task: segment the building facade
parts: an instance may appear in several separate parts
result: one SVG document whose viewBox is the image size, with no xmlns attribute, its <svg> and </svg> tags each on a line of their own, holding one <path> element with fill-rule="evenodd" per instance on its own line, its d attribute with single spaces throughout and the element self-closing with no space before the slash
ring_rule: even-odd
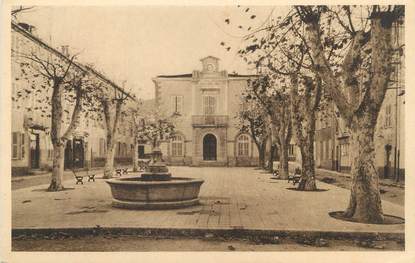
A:
<svg viewBox="0 0 415 263">
<path fill-rule="evenodd" d="M 161 144 L 163 155 L 168 162 L 173 165 L 212 166 L 250 166 L 258 164 L 258 151 L 249 134 L 240 134 L 237 117 L 241 107 L 241 100 L 242 92 L 247 88 L 248 82 L 255 75 L 246 75 L 228 74 L 226 70 L 219 70 L 219 59 L 211 56 L 201 59 L 202 70 L 194 70 L 193 73 L 180 75 L 160 75 L 154 78 L 155 88 L 155 103 L 158 111 L 168 116 L 176 114 L 175 123 L 177 134 L 172 140 Z"/>
<path fill-rule="evenodd" d="M 13 176 L 42 173 L 50 170 L 52 166 L 53 150 L 50 133 L 51 118 L 49 114 L 36 110 L 43 102 L 39 101 L 40 96 L 33 95 L 35 89 L 30 89 L 28 85 L 40 86 L 45 84 L 39 81 L 32 82 L 28 80 L 24 80 L 21 73 L 22 69 L 21 64 L 23 62 L 19 55 L 12 55 L 11 62 L 12 107 L 11 116 L 12 123 L 11 146 L 11 163 Z M 106 152 L 106 141 L 105 124 L 89 117 L 82 116 L 81 124 L 66 145 L 64 165 L 66 169 L 103 166 Z M 36 36 L 33 26 L 22 23 L 11 22 L 11 42 L 12 54 L 34 54 L 40 58 L 63 60 L 67 59 L 67 46 L 58 51 Z M 132 134 L 132 127 L 126 120 L 122 119 L 118 133 L 118 141 L 116 146 L 115 161 L 120 164 L 132 163 L 133 147 Z M 91 72 L 95 78 L 111 88 L 123 92 L 121 88 L 98 72 Z M 73 66 L 85 70 L 82 65 L 77 64 Z M 46 88 L 44 96 L 48 96 Z M 22 97 L 22 93 L 30 93 Z M 127 103 L 133 103 L 130 99 Z M 18 101 L 16 97 L 21 97 Z"/>
</svg>

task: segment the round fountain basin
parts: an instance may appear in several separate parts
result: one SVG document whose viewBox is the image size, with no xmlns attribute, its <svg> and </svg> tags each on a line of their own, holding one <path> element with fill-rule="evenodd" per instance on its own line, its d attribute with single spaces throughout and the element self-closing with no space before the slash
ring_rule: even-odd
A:
<svg viewBox="0 0 415 263">
<path fill-rule="evenodd" d="M 135 176 L 133 177 L 117 178 L 108 180 L 106 181 L 110 186 L 113 199 L 112 205 L 115 207 L 131 209 L 165 209 L 185 207 L 198 204 L 199 200 L 198 196 L 204 180 L 200 179 L 177 177 L 172 177 L 167 181 L 150 181 L 139 176 Z"/>
</svg>

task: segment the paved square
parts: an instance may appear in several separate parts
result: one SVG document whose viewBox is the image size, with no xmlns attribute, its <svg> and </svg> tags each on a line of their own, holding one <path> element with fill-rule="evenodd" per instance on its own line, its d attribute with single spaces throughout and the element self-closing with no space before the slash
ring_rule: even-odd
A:
<svg viewBox="0 0 415 263">
<path fill-rule="evenodd" d="M 293 185 L 284 181 L 271 179 L 270 174 L 251 168 L 218 168 L 168 167 L 174 176 L 181 177 L 203 178 L 206 182 L 201 186 L 200 205 L 183 209 L 142 211 L 138 210 L 126 210 L 111 207 L 111 195 L 109 186 L 102 179 L 98 179 L 94 182 L 86 182 L 82 185 L 75 185 L 75 179 L 68 180 L 64 182 L 65 187 L 74 189 L 59 192 L 45 192 L 47 185 L 36 186 L 12 191 L 12 225 L 13 229 L 26 228 L 49 228 L 94 227 L 99 224 L 101 227 L 164 228 L 233 229 L 237 228 L 261 230 L 268 230 L 287 231 L 291 230 L 312 231 L 377 232 L 404 233 L 404 225 L 374 225 L 346 222 L 331 218 L 328 213 L 332 211 L 344 210 L 348 204 L 349 191 L 329 184 L 318 182 L 318 187 L 329 191 L 315 192 L 303 192 L 288 190 Z M 384 213 L 404 217 L 404 207 L 383 200 Z"/>
</svg>

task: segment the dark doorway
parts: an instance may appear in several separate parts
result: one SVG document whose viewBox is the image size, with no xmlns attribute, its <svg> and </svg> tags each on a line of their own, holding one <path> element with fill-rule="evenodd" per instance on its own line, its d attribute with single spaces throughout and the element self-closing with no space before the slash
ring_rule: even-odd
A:
<svg viewBox="0 0 415 263">
<path fill-rule="evenodd" d="M 138 148 L 138 158 L 140 159 L 144 159 L 145 150 L 143 145 L 139 145 Z"/>
<path fill-rule="evenodd" d="M 341 172 L 341 149 L 339 145 L 337 145 L 336 148 L 336 171 Z"/>
<path fill-rule="evenodd" d="M 31 134 L 30 137 L 30 156 L 31 168 L 34 169 L 39 169 L 40 153 L 39 134 Z"/>
<path fill-rule="evenodd" d="M 84 166 L 84 143 L 82 139 L 74 139 L 73 142 L 73 168 L 83 168 Z"/>
<path fill-rule="evenodd" d="M 82 139 L 75 139 L 67 141 L 65 149 L 65 153 L 64 166 L 65 169 L 74 169 L 83 168 L 84 166 L 84 143 Z"/>
<path fill-rule="evenodd" d="M 215 136 L 211 134 L 207 134 L 203 139 L 203 160 L 216 160 L 217 158 L 216 151 L 217 153 L 217 141 Z"/>
<path fill-rule="evenodd" d="M 390 177 L 391 165 L 391 159 L 390 161 L 392 146 L 390 144 L 386 144 L 388 145 L 385 145 L 385 159 L 384 174 L 384 178 L 388 178 Z"/>
<path fill-rule="evenodd" d="M 72 141 L 70 140 L 68 140 L 66 144 L 65 150 L 64 161 L 64 169 L 72 169 L 73 163 L 73 158 Z"/>
</svg>

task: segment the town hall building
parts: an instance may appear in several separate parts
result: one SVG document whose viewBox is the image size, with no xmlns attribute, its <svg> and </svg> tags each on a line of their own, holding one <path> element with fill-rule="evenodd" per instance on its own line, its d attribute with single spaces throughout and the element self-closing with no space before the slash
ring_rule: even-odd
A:
<svg viewBox="0 0 415 263">
<path fill-rule="evenodd" d="M 161 143 L 160 147 L 167 162 L 172 165 L 209 166 L 252 166 L 258 164 L 258 151 L 249 134 L 240 133 L 238 126 L 238 113 L 241 107 L 241 99 L 242 93 L 247 87 L 249 78 L 255 78 L 257 75 L 246 75 L 230 74 L 225 70 L 220 70 L 219 59 L 215 57 L 209 56 L 201 59 L 202 70 L 195 70 L 191 73 L 179 75 L 160 75 L 154 78 L 155 88 L 155 102 L 157 111 L 167 116 L 175 115 L 174 123 L 176 128 L 176 135 L 172 140 Z"/>
</svg>

